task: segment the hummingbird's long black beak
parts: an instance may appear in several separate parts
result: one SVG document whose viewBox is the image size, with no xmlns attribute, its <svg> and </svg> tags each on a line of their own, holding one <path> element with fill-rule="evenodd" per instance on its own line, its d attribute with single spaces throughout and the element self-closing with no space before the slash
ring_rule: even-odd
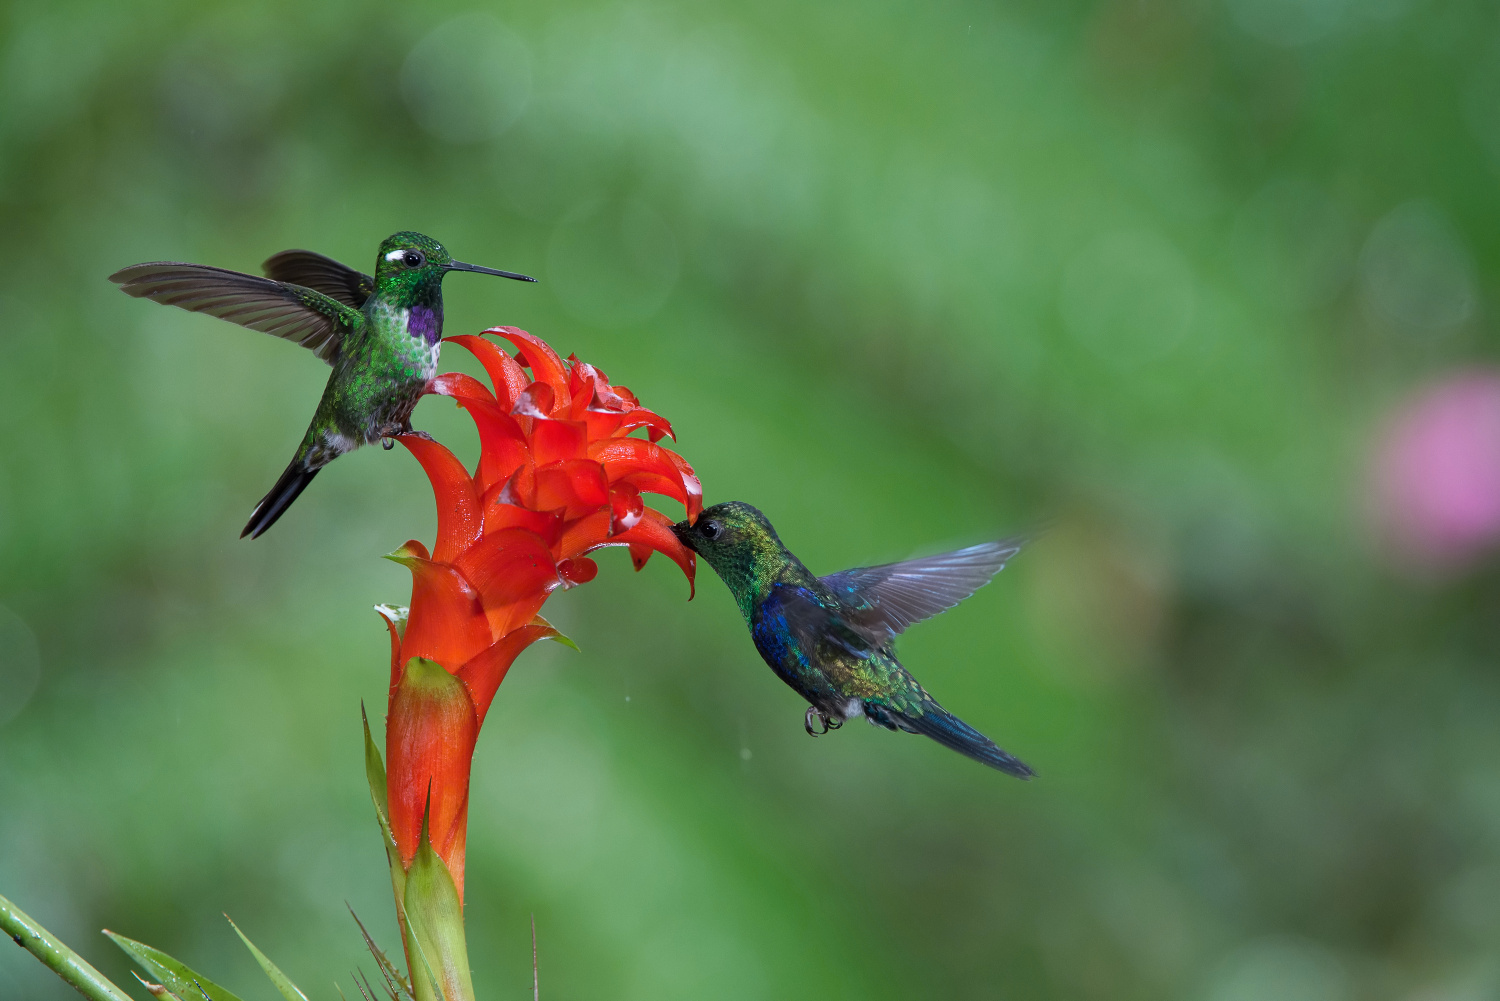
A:
<svg viewBox="0 0 1500 1001">
<path fill-rule="evenodd" d="M 671 526 L 671 530 L 681 543 L 689 549 L 697 552 L 692 544 L 690 530 L 691 526 L 688 521 L 684 520 Z"/>
<path fill-rule="evenodd" d="M 536 282 L 535 278 L 522 274 L 488 268 L 452 260 L 446 267 L 445 271 L 465 271 L 491 275 L 529 282 Z"/>
</svg>

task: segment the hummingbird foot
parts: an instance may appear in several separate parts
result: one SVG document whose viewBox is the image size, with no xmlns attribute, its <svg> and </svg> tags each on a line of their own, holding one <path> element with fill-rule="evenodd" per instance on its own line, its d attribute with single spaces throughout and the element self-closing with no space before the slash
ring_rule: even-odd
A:
<svg viewBox="0 0 1500 1001">
<path fill-rule="evenodd" d="M 841 727 L 844 721 L 837 717 L 831 716 L 815 706 L 809 706 L 805 715 L 804 725 L 807 732 L 810 736 L 816 737 Z M 820 728 L 815 729 L 814 725 L 815 719 Z"/>
<path fill-rule="evenodd" d="M 391 437 L 386 437 L 382 439 L 382 448 L 388 451 L 395 447 L 396 441 Z"/>
</svg>

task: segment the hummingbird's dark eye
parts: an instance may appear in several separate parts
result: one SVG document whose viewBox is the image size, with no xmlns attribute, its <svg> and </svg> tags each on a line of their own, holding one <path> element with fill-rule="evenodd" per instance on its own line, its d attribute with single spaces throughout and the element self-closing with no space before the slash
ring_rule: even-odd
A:
<svg viewBox="0 0 1500 1001">
<path fill-rule="evenodd" d="M 421 266 L 424 262 L 424 257 L 419 251 L 411 250 L 405 253 L 403 259 L 404 264 L 410 268 L 415 268 Z"/>
<path fill-rule="evenodd" d="M 706 538 L 711 541 L 718 539 L 723 533 L 723 526 L 718 521 L 710 519 L 704 522 L 700 527 L 701 534 Z"/>
</svg>

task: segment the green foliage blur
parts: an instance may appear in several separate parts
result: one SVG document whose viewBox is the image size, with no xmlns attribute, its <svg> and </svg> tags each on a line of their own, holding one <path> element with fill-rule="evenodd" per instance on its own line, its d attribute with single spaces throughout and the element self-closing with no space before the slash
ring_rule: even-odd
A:
<svg viewBox="0 0 1500 1001">
<path fill-rule="evenodd" d="M 901 640 L 902 659 L 942 702 L 1041 773 L 1021 784 L 920 739 L 854 725 L 814 742 L 802 732 L 803 703 L 760 663 L 724 587 L 703 566 L 696 599 L 664 558 L 635 576 L 623 551 L 603 552 L 599 580 L 553 598 L 545 611 L 583 650 L 541 644 L 522 656 L 491 711 L 475 760 L 467 881 L 470 950 L 481 997 L 529 997 L 534 913 L 544 999 L 926 998 L 1462 1001 L 1500 996 L 1500 577 L 1484 562 L 1439 579 L 1402 573 L 1367 527 L 1369 451 L 1388 410 L 1434 373 L 1493 356 L 1500 243 L 1500 10 L 1479 0 L 1086 0 L 396 4 L 10 1 L 0 22 L 0 890 L 123 984 L 134 984 L 100 927 L 157 945 L 251 1000 L 273 997 L 221 910 L 318 1000 L 368 961 L 344 901 L 396 950 L 390 888 L 362 775 L 359 704 L 383 710 L 389 648 L 372 603 L 407 600 L 408 574 L 379 556 L 434 529 L 430 488 L 405 450 L 365 449 L 336 463 L 262 541 L 236 536 L 300 439 L 328 369 L 292 344 L 119 294 L 104 277 L 133 262 L 174 258 L 252 271 L 275 250 L 306 246 L 370 271 L 377 242 L 398 228 L 430 232 L 462 260 L 538 275 L 535 287 L 460 274 L 446 281 L 449 334 L 514 323 L 595 364 L 671 420 L 708 498 L 753 501 L 818 573 L 1050 526 L 990 587 Z M 74 995 L 19 949 L 0 948 L 0 999 L 58 1001 Z M 415 422 L 472 458 L 475 434 L 448 400 L 425 400 Z"/>
</svg>

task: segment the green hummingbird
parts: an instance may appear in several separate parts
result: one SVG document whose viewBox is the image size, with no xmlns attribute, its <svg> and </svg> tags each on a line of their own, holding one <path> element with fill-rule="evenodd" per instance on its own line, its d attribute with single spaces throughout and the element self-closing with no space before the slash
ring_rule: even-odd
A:
<svg viewBox="0 0 1500 1001">
<path fill-rule="evenodd" d="M 264 263 L 265 278 L 209 266 L 175 262 L 141 263 L 109 276 L 127 294 L 207 314 L 302 344 L 333 368 L 304 440 L 281 477 L 255 508 L 241 536 L 259 537 L 286 511 L 322 467 L 346 452 L 374 442 L 411 430 L 409 420 L 415 404 L 436 375 L 443 326 L 442 279 L 450 271 L 468 271 L 532 282 L 533 277 L 457 262 L 440 243 L 422 234 L 407 231 L 393 234 L 380 245 L 373 278 L 322 255 L 299 249 L 275 254 Z"/>
<path fill-rule="evenodd" d="M 744 502 L 726 502 L 704 510 L 694 523 L 679 522 L 673 530 L 683 544 L 705 558 L 730 589 L 749 627 L 756 648 L 773 671 L 810 704 L 803 721 L 809 735 L 818 736 L 861 714 L 873 725 L 923 735 L 984 764 L 1025 780 L 1034 770 L 940 706 L 895 657 L 894 641 L 909 625 L 950 608 L 988 582 L 1022 546 L 1019 540 L 1000 540 L 942 554 L 815 577 L 784 545 L 764 514 Z"/>
</svg>

